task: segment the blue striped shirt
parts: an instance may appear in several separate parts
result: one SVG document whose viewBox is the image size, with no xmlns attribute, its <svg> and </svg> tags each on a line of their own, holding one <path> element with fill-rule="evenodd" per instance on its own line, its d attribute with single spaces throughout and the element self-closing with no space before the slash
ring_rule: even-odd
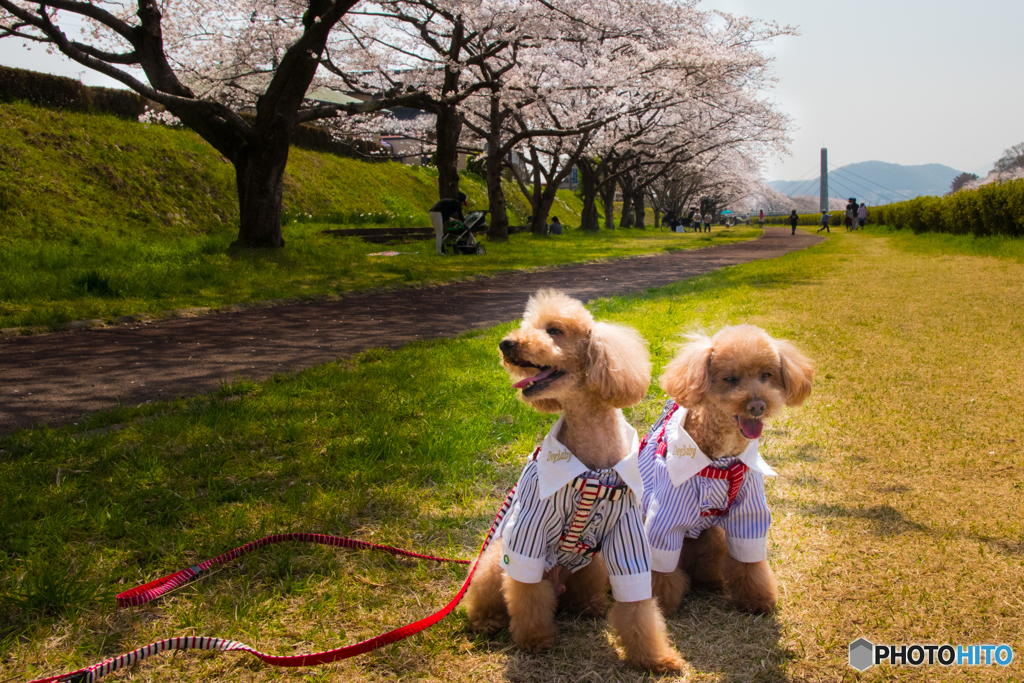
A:
<svg viewBox="0 0 1024 683">
<path fill-rule="evenodd" d="M 712 525 L 719 525 L 725 530 L 729 555 L 743 563 L 767 559 L 767 533 L 772 521 L 764 490 L 764 477 L 777 475 L 759 455 L 755 439 L 740 456 L 710 460 L 699 448 L 684 428 L 687 410 L 681 407 L 665 422 L 674 403 L 669 399 L 662 414 L 649 432 L 640 456 L 640 470 L 644 485 L 643 506 L 645 513 L 645 528 L 651 546 L 652 570 L 671 573 L 677 566 L 684 538 L 695 538 Z M 707 465 L 723 471 L 739 461 L 748 468 L 734 500 L 729 504 L 729 480 L 697 476 Z M 663 426 L 665 449 L 664 457 L 656 455 Z M 722 516 L 709 513 L 728 509 Z"/>
<path fill-rule="evenodd" d="M 526 583 L 538 583 L 545 572 L 560 564 L 574 572 L 588 565 L 591 556 L 560 549 L 560 542 L 573 520 L 583 494 L 571 485 L 577 476 L 596 479 L 606 486 L 624 485 L 628 488 L 618 500 L 602 499 L 595 502 L 578 540 L 591 548 L 600 548 L 607 565 L 613 596 L 619 602 L 635 602 L 651 597 L 651 557 L 644 529 L 640 503 L 644 490 L 638 466 L 639 442 L 635 431 L 627 425 L 632 452 L 611 469 L 591 471 L 556 439 L 564 420 L 563 415 L 550 431 L 536 455 L 526 465 L 518 482 L 511 506 L 500 528 L 503 544 L 502 566 L 512 579 Z"/>
</svg>

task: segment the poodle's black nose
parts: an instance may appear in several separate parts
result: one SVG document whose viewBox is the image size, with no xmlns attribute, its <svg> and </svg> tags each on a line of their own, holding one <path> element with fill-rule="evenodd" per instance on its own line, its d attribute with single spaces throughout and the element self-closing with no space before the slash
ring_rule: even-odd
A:
<svg viewBox="0 0 1024 683">
<path fill-rule="evenodd" d="M 751 417 L 758 418 L 763 414 L 766 408 L 766 403 L 762 400 L 752 400 L 747 405 L 747 409 Z"/>
<path fill-rule="evenodd" d="M 499 344 L 499 348 L 504 355 L 506 356 L 510 355 L 512 351 L 516 348 L 517 342 L 507 339 L 503 339 Z"/>
</svg>

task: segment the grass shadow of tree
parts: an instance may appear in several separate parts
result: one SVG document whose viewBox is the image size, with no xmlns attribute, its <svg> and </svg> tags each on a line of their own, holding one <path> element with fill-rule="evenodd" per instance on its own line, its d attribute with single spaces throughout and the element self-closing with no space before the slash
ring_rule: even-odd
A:
<svg viewBox="0 0 1024 683">
<path fill-rule="evenodd" d="M 787 681 L 783 664 L 794 655 L 780 646 L 781 627 L 775 615 L 752 615 L 735 610 L 723 593 L 694 592 L 676 614 L 666 619 L 670 639 L 691 668 L 683 676 L 708 674 L 726 681 Z M 489 655 L 505 655 L 504 679 L 518 683 L 548 682 L 678 680 L 675 674 L 655 674 L 630 667 L 621 658 L 606 620 L 579 618 L 560 613 L 557 624 L 558 631 L 553 649 L 541 654 L 524 652 L 515 646 L 506 630 L 489 639 L 479 639 L 476 646 Z M 466 634 L 470 639 L 474 637 L 466 624 Z"/>
<path fill-rule="evenodd" d="M 780 644 L 782 628 L 775 613 L 756 615 L 740 611 L 731 605 L 726 594 L 719 592 L 694 591 L 684 602 L 677 614 L 668 620 L 672 638 L 686 661 L 698 672 L 715 675 L 725 681 L 779 681 L 788 680 L 783 665 L 794 656 Z"/>
<path fill-rule="evenodd" d="M 1013 541 L 975 532 L 941 530 L 913 520 L 904 513 L 887 504 L 878 505 L 862 508 L 833 504 L 820 504 L 806 508 L 804 514 L 817 517 L 846 518 L 866 521 L 870 526 L 872 533 L 880 537 L 885 537 L 915 532 L 921 533 L 934 538 L 954 538 L 982 543 L 1001 553 L 1009 555 L 1024 555 L 1024 541 Z"/>
</svg>

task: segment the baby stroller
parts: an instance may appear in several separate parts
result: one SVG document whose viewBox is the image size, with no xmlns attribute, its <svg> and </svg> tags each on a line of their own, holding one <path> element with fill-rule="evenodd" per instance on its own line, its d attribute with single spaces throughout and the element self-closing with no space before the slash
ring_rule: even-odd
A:
<svg viewBox="0 0 1024 683">
<path fill-rule="evenodd" d="M 473 230 L 487 229 L 485 218 L 489 211 L 473 211 L 468 214 L 463 223 L 453 218 L 449 220 L 442 243 L 443 250 L 447 253 L 450 247 L 452 254 L 473 254 L 482 255 L 486 253 L 484 246 L 479 244 L 474 236 Z"/>
</svg>

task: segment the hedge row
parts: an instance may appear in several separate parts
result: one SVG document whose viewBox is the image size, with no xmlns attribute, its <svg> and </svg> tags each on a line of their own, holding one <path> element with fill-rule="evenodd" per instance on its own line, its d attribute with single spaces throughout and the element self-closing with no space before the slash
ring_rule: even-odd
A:
<svg viewBox="0 0 1024 683">
<path fill-rule="evenodd" d="M 9 102 L 23 100 L 31 104 L 47 108 L 92 113 L 107 113 L 123 118 L 137 121 L 147 108 L 160 108 L 156 104 L 129 90 L 86 86 L 74 79 L 21 69 L 0 66 L 0 102 Z M 293 131 L 292 144 L 303 149 L 325 152 L 348 158 L 388 161 L 390 157 L 379 144 L 364 140 L 336 140 L 327 129 L 310 124 L 301 124 Z"/>
<path fill-rule="evenodd" d="M 0 102 L 24 100 L 37 106 L 90 113 L 108 113 L 123 118 L 136 120 L 145 111 L 148 101 L 133 91 L 99 87 L 88 87 L 73 79 L 21 69 L 0 66 Z"/>
<path fill-rule="evenodd" d="M 975 190 L 965 190 L 943 197 L 919 197 L 913 200 L 869 208 L 869 222 L 900 228 L 909 228 L 916 233 L 927 232 L 941 232 L 955 234 L 972 234 L 976 236 L 997 236 L 1024 237 L 1024 179 L 998 184 L 985 185 Z"/>
</svg>

